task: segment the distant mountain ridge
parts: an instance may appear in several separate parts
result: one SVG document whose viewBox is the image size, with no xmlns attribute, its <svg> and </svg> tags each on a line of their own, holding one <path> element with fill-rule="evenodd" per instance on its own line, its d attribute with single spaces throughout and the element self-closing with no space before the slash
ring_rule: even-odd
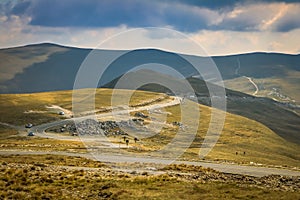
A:
<svg viewBox="0 0 300 200">
<path fill-rule="evenodd" d="M 48 43 L 38 44 L 0 50 L 0 93 L 28 93 L 45 91 L 64 90 L 72 89 L 77 72 L 81 64 L 92 49 L 82 49 L 73 47 L 69 47 Z M 293 55 L 274 53 L 250 53 L 246 54 L 223 56 L 215 56 L 211 57 L 216 64 L 228 88 L 253 95 L 255 87 L 244 77 L 252 78 L 257 85 L 259 89 L 258 95 L 273 98 L 280 100 L 284 97 L 300 102 L 300 78 L 300 55 Z M 186 62 L 175 53 L 152 49 L 142 49 L 132 51 L 113 63 L 99 82 L 99 87 L 110 82 L 135 66 L 149 62 L 162 63 L 172 67 L 180 72 L 183 76 L 188 77 L 198 74 L 189 63 Z M 114 55 L 123 51 L 111 50 L 97 50 L 104 56 Z M 197 56 L 187 56 L 191 59 L 195 59 L 198 63 L 209 58 Z"/>
<path fill-rule="evenodd" d="M 260 122 L 268 127 L 284 139 L 294 143 L 300 144 L 300 136 L 299 132 L 300 128 L 300 116 L 291 111 L 279 103 L 271 99 L 263 97 L 256 97 L 236 91 L 226 89 L 226 105 L 227 103 L 226 111 L 235 114 Z M 190 97 L 186 95 L 187 98 L 205 105 L 211 106 L 210 95 L 207 85 L 210 84 L 200 79 L 191 77 L 186 79 L 194 89 L 195 93 L 195 97 Z M 163 79 L 171 83 L 176 84 L 180 87 L 182 80 L 152 71 L 145 70 L 138 73 L 139 75 L 146 76 L 151 76 L 155 80 L 159 80 Z M 157 84 L 148 84 L 138 88 L 141 90 L 165 93 L 172 93 L 172 91 L 167 88 Z M 116 88 L 116 84 L 120 77 L 117 78 L 104 86 L 102 86 L 108 88 Z M 122 85 L 118 85 L 117 89 L 129 89 L 131 88 Z M 215 85 L 212 87 L 219 87 Z"/>
<path fill-rule="evenodd" d="M 227 110 L 232 113 L 256 120 L 266 125 L 279 135 L 285 139 L 300 144 L 300 138 L 299 132 L 300 128 L 300 116 L 275 101 L 267 98 L 258 98 L 250 95 L 255 91 L 253 83 L 258 87 L 258 96 L 273 98 L 277 97 L 281 100 L 288 96 L 289 102 L 299 99 L 300 91 L 300 55 L 292 55 L 272 53 L 251 53 L 239 55 L 221 56 L 212 57 L 218 68 L 225 82 L 227 97 Z M 65 90 L 72 90 L 74 82 L 78 69 L 86 57 L 92 50 L 61 46 L 48 43 L 0 50 L 0 69 L 1 73 L 0 80 L 0 93 L 29 93 L 46 91 Z M 98 87 L 107 87 L 112 88 L 118 79 L 126 72 L 134 67 L 148 62 L 153 63 L 160 63 L 172 67 L 186 77 L 197 93 L 198 101 L 204 104 L 209 105 L 208 93 L 205 81 L 195 78 L 190 78 L 199 75 L 197 71 L 187 62 L 175 53 L 172 53 L 154 49 L 143 49 L 131 51 L 112 63 L 106 71 L 99 82 Z M 169 92 L 163 87 L 148 85 L 140 89 L 161 92 Z M 97 50 L 103 56 L 111 56 L 124 51 L 106 50 Z M 188 56 L 198 62 L 207 60 L 208 58 L 196 56 Z M 158 75 L 154 73 L 153 77 L 167 79 L 163 74 Z"/>
</svg>

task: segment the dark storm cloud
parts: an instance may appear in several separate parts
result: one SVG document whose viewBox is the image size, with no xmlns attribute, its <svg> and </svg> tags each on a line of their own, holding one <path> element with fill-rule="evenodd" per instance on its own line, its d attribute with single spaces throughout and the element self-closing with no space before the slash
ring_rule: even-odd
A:
<svg viewBox="0 0 300 200">
<path fill-rule="evenodd" d="M 125 24 L 129 26 L 140 26 L 144 24 L 152 25 L 148 17 L 151 13 L 155 14 L 154 8 L 151 4 L 135 1 L 135 3 L 128 3 L 134 1 L 128 1 L 106 0 L 102 1 L 84 0 L 86 1 L 78 0 L 43 0 L 38 2 L 34 6 L 34 11 L 31 23 L 32 25 L 53 26 L 62 27 L 66 26 L 101 27 L 111 27 Z"/>
<path fill-rule="evenodd" d="M 15 15 L 23 15 L 21 14 L 26 13 L 31 4 L 29 1 L 23 1 L 25 2 L 21 2 L 17 4 L 12 8 L 11 13 Z"/>
<path fill-rule="evenodd" d="M 300 5 L 299 5 L 298 9 L 293 9 L 289 11 L 289 14 L 284 16 L 279 20 L 278 21 L 276 25 L 276 30 L 280 32 L 286 32 L 300 27 L 300 20 L 299 16 L 300 12 Z"/>
<path fill-rule="evenodd" d="M 179 3 L 194 6 L 203 7 L 211 9 L 218 9 L 226 7 L 231 7 L 235 5 L 236 3 L 241 2 L 243 2 L 240 0 L 161 0 L 162 2 L 175 3 Z"/>
<path fill-rule="evenodd" d="M 280 1 L 274 0 L 269 1 L 265 0 L 246 1 L 228 0 L 159 0 L 150 1 L 144 0 L 103 0 L 99 1 L 93 0 L 24 0 L 17 3 L 10 9 L 5 8 L 10 15 L 27 16 L 31 18 L 30 25 L 34 25 L 50 27 L 114 27 L 124 25 L 130 27 L 167 26 L 172 27 L 180 31 L 189 32 L 194 32 L 205 29 L 208 30 L 224 30 L 247 31 L 259 31 L 261 26 L 262 21 L 266 19 L 265 13 L 269 11 L 255 13 L 246 11 L 239 13 L 234 17 L 227 17 L 239 6 L 243 6 L 246 8 L 250 5 L 258 4 L 279 3 L 277 2 L 293 3 L 299 1 L 293 0 Z M 300 27 L 298 16 L 291 15 L 287 12 L 274 26 L 270 26 L 272 31 L 289 31 Z M 274 15 L 277 13 L 269 13 Z"/>
<path fill-rule="evenodd" d="M 231 8 L 235 6 L 236 4 L 255 3 L 278 3 L 282 2 L 287 3 L 299 3 L 299 0 L 158 0 L 161 2 L 175 3 L 179 3 L 194 6 L 203 7 L 211 9 L 218 9 Z"/>
<path fill-rule="evenodd" d="M 281 23 L 280 26 L 279 24 L 276 30 L 279 32 L 287 32 L 291 30 L 296 29 L 300 27 L 300 23 L 298 19 L 297 21 L 296 19 L 294 20 L 290 20 L 285 23 Z"/>
<path fill-rule="evenodd" d="M 205 11 L 199 10 L 189 10 L 187 6 L 183 5 L 173 5 L 166 2 L 162 2 L 156 1 L 152 2 L 148 1 L 126 0 L 121 1 L 117 0 L 110 0 L 98 1 L 88 0 L 84 1 L 80 0 L 42 0 L 33 2 L 30 14 L 32 18 L 30 24 L 34 25 L 54 27 L 63 27 L 67 26 L 76 27 L 111 27 L 123 25 L 130 27 L 153 26 L 171 26 L 179 30 L 184 31 L 191 32 L 207 28 L 209 15 Z M 18 6 L 17 11 L 24 6 Z"/>
</svg>

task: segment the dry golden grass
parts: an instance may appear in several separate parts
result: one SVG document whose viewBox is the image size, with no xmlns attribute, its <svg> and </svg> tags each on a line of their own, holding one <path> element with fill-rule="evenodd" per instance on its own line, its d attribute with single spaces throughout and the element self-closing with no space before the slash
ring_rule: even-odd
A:
<svg viewBox="0 0 300 200">
<path fill-rule="evenodd" d="M 299 103 L 300 101 L 300 97 L 299 80 L 300 72 L 292 70 L 287 72 L 286 73 L 286 78 L 275 77 L 267 78 L 256 78 L 252 80 L 257 84 L 258 88 L 259 86 L 259 91 L 256 96 L 262 96 L 271 98 L 275 98 L 277 100 L 282 101 L 286 101 L 285 98 L 270 94 L 275 90 L 272 89 L 276 88 L 280 94 L 290 98 L 290 101 L 294 100 Z M 255 87 L 249 82 L 249 80 L 244 77 L 233 78 L 235 79 L 226 80 L 225 82 L 226 88 L 245 93 L 252 95 L 255 91 Z"/>
<path fill-rule="evenodd" d="M 209 154 L 204 158 L 207 160 L 212 160 L 224 162 L 233 162 L 241 164 L 249 164 L 253 162 L 258 164 L 295 167 L 300 167 L 300 146 L 296 144 L 286 141 L 264 125 L 255 121 L 237 115 L 226 113 L 226 117 L 223 129 L 219 139 L 217 143 Z M 176 134 L 179 128 L 176 126 L 170 126 L 174 121 L 181 122 L 181 114 L 180 105 L 165 108 L 165 111 L 169 112 L 167 119 L 169 126 L 165 126 L 160 132 L 160 133 L 152 137 L 143 139 L 136 144 L 131 144 L 140 150 L 133 151 L 144 153 L 145 151 L 154 151 L 162 148 L 172 140 Z M 200 117 L 198 131 L 192 144 L 181 157 L 181 159 L 194 160 L 199 160 L 199 151 L 204 138 L 207 132 L 210 120 L 212 109 L 206 106 L 199 105 Z M 193 116 L 186 116 L 188 122 L 193 122 Z M 184 124 L 187 126 L 191 126 L 193 124 Z"/>
<path fill-rule="evenodd" d="M 86 148 L 82 142 L 72 141 L 67 141 L 51 139 L 35 137 L 20 136 L 16 136 L 14 137 L 10 137 L 5 139 L 1 139 L 0 151 L 1 150 L 10 150 L 41 151 L 51 152 L 52 151 L 76 152 L 82 153 L 87 152 Z"/>
<path fill-rule="evenodd" d="M 167 174 L 157 175 L 133 175 L 125 173 L 118 173 L 106 170 L 71 170 L 32 164 L 23 165 L 17 163 L 15 164 L 5 164 L 0 166 L 0 198 L 4 199 L 92 199 L 187 199 L 195 200 L 202 199 L 295 199 L 299 199 L 299 191 L 276 190 L 273 188 L 267 188 L 259 187 L 249 181 L 242 183 L 236 180 L 228 181 L 200 180 L 194 179 L 192 175 L 185 178 L 181 175 L 175 176 Z"/>
<path fill-rule="evenodd" d="M 243 77 L 239 77 L 237 78 L 226 80 L 224 81 L 225 87 L 229 89 L 242 92 L 248 94 L 252 95 L 255 91 L 256 90 L 252 83 L 250 83 L 250 82 L 247 78 Z"/>
<path fill-rule="evenodd" d="M 20 135 L 18 131 L 8 127 L 0 125 L 0 150 L 4 150 L 27 151 L 40 151 L 49 152 L 53 151 L 76 152 L 83 153 L 87 152 L 86 148 L 82 142 L 78 141 L 65 141 L 45 138 L 24 136 Z"/>
<path fill-rule="evenodd" d="M 9 138 L 11 137 L 15 137 L 18 133 L 18 131 L 8 127 L 0 124 L 0 140 Z"/>
<path fill-rule="evenodd" d="M 226 119 L 222 133 L 216 145 L 205 159 L 220 161 L 232 161 L 238 163 L 248 164 L 252 162 L 270 165 L 291 166 L 300 167 L 300 159 L 299 154 L 300 150 L 300 146 L 286 141 L 265 126 L 255 121 L 239 116 L 227 113 Z M 42 93 L 15 95 L 0 95 L 1 109 L 0 122 L 5 122 L 15 124 L 23 124 L 29 120 L 36 120 L 35 123 L 41 123 L 55 118 L 59 118 L 58 114 L 44 113 L 25 114 L 24 111 L 29 110 L 46 110 L 45 105 L 50 105 L 55 104 L 67 109 L 71 109 L 71 91 L 62 91 Z M 15 136 L 6 139 L 6 137 L 17 132 L 0 126 L 2 138 L 2 148 L 42 150 L 77 151 L 84 151 L 83 145 L 78 142 L 70 142 L 38 138 L 34 137 L 32 138 Z M 168 113 L 166 120 L 168 125 L 164 126 L 159 134 L 149 138 L 144 139 L 136 143 L 133 142 L 132 137 L 130 144 L 137 148 L 129 149 L 129 151 L 140 152 L 146 152 L 160 149 L 171 141 L 180 127 L 172 125 L 172 122 L 178 122 L 182 121 L 180 105 L 165 108 L 164 110 Z M 188 149 L 181 158 L 191 160 L 198 160 L 200 148 L 207 131 L 211 115 L 211 108 L 191 102 L 200 108 L 200 119 L 197 134 L 189 149 Z M 148 92 L 136 91 L 131 99 L 131 107 L 137 104 L 146 103 L 151 99 L 155 101 L 161 98 L 167 99 L 164 95 L 155 93 Z M 105 106 L 110 106 L 112 89 L 99 89 L 96 96 L 98 108 Z M 189 115 L 185 118 L 186 122 L 185 127 L 193 126 L 195 116 Z M 125 142 L 120 138 L 117 137 L 112 139 L 115 142 Z M 120 94 L 126 95 L 128 91 L 124 90 Z"/>
<path fill-rule="evenodd" d="M 15 125 L 23 125 L 27 123 L 40 124 L 59 119 L 64 117 L 58 115 L 57 112 L 54 112 L 46 108 L 46 106 L 57 105 L 65 109 L 72 110 L 72 91 L 59 91 L 55 92 L 49 92 L 26 94 L 0 94 L 0 122 L 8 123 Z M 167 96 L 165 95 L 151 92 L 135 91 L 131 97 L 129 105 L 134 106 L 138 104 L 153 102 L 167 98 Z M 111 105 L 112 89 L 97 89 L 95 96 L 95 109 L 102 109 L 109 108 L 113 105 Z M 89 98 L 94 95 L 93 91 L 90 89 L 83 89 L 85 90 L 80 90 L 79 97 L 81 96 L 83 101 Z M 119 90 L 116 98 L 123 98 L 128 94 L 128 90 Z M 24 113 L 31 110 L 32 111 L 41 111 L 45 113 Z"/>
<path fill-rule="evenodd" d="M 54 155 L 48 154 L 50 155 L 0 155 L 0 163 L 3 165 L 7 165 L 5 164 L 9 163 L 28 164 L 38 166 L 56 165 L 59 166 L 67 166 L 86 167 L 97 168 L 101 167 L 105 167 L 106 165 L 98 161 L 94 161 L 86 158 L 80 157 L 60 155 Z"/>
</svg>

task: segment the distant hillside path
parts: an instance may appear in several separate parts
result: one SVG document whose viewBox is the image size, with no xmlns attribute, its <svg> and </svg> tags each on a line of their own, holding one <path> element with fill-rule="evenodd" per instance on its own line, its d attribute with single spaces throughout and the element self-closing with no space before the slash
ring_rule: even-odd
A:
<svg viewBox="0 0 300 200">
<path fill-rule="evenodd" d="M 255 96 L 256 96 L 256 95 L 259 91 L 259 89 L 257 85 L 252 79 L 251 77 L 243 76 L 241 77 L 243 77 L 249 80 L 251 84 L 255 87 L 256 90 L 255 91 L 252 95 Z M 241 68 L 241 66 L 239 58 L 237 58 L 237 63 L 238 65 L 236 69 L 235 70 L 235 75 L 240 76 L 241 76 L 240 73 L 239 72 Z"/>
<path fill-rule="evenodd" d="M 256 90 L 255 91 L 252 95 L 255 96 L 256 96 L 256 95 L 259 91 L 259 89 L 257 85 L 252 79 L 251 77 L 243 76 L 243 77 L 248 79 L 253 86 L 254 86 Z"/>
</svg>

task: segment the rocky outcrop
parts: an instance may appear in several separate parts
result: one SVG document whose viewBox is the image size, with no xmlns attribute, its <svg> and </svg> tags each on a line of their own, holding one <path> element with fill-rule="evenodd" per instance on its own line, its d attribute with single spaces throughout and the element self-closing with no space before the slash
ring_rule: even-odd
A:
<svg viewBox="0 0 300 200">
<path fill-rule="evenodd" d="M 150 117 L 141 112 L 137 112 L 133 115 L 136 117 L 143 118 L 147 118 Z"/>
<path fill-rule="evenodd" d="M 122 127 L 132 128 L 135 129 L 137 125 L 139 126 L 143 126 L 144 124 L 144 119 L 140 118 L 132 118 L 134 119 L 127 120 L 123 120 L 119 122 L 113 121 L 98 121 L 91 119 L 87 119 L 77 123 L 71 123 L 60 126 L 53 127 L 45 131 L 47 131 L 59 133 L 65 133 L 69 132 L 72 136 L 79 135 L 95 135 L 102 134 L 106 136 L 115 135 L 127 135 L 122 129 Z"/>
</svg>

